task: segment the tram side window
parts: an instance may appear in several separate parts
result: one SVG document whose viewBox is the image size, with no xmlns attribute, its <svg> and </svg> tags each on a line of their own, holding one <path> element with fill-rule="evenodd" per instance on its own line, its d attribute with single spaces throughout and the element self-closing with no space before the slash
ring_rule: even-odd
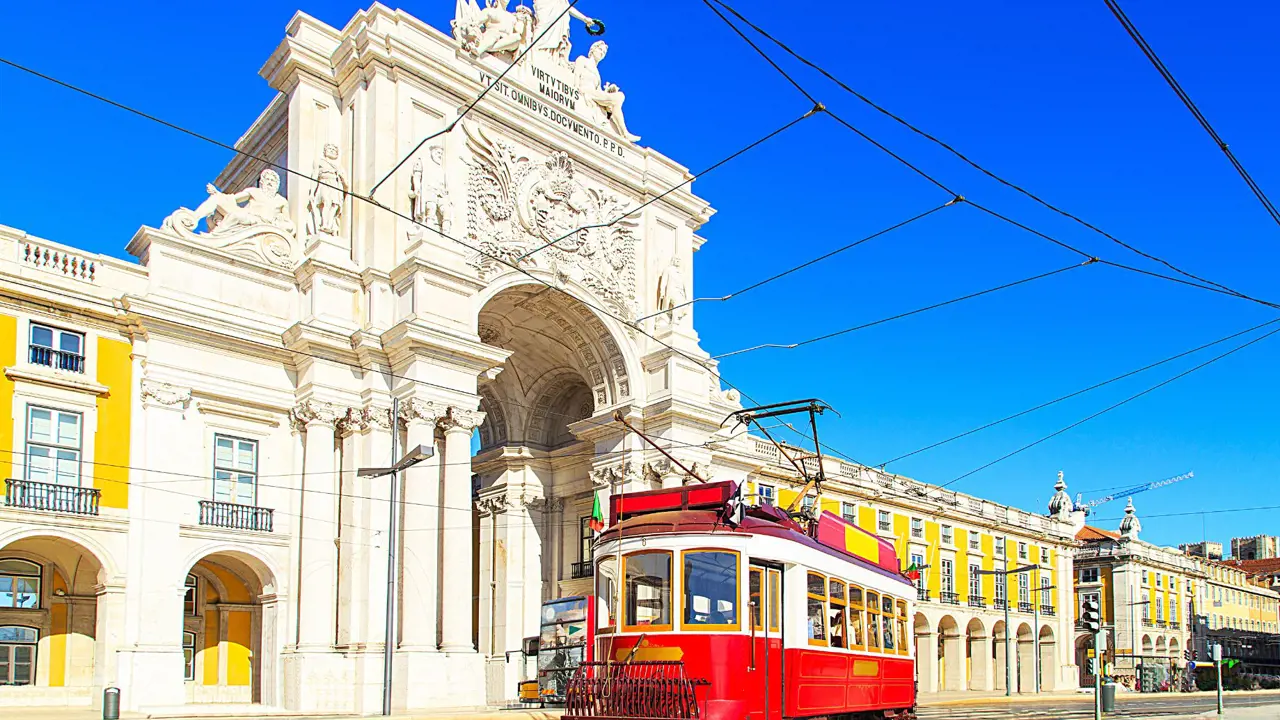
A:
<svg viewBox="0 0 1280 720">
<path fill-rule="evenodd" d="M 850 648 L 862 650 L 865 646 L 865 640 L 863 618 L 864 609 L 863 592 L 861 588 L 850 586 L 848 590 L 849 604 Z"/>
<path fill-rule="evenodd" d="M 883 648 L 886 653 L 894 651 L 895 647 L 895 623 L 894 600 L 887 596 L 882 597 L 882 627 L 883 631 L 882 636 Z"/>
<path fill-rule="evenodd" d="M 832 578 L 829 582 L 829 609 L 830 647 L 848 648 L 845 635 L 846 619 L 846 607 L 845 586 L 842 581 Z"/>
<path fill-rule="evenodd" d="M 738 604 L 740 595 L 738 580 L 738 553 L 730 551 L 688 551 L 683 554 L 683 625 L 712 630 L 716 629 L 739 630 Z"/>
<path fill-rule="evenodd" d="M 879 651 L 880 646 L 879 623 L 880 625 L 879 612 L 880 595 L 872 592 L 866 592 L 866 599 L 867 649 L 873 651 Z"/>
<path fill-rule="evenodd" d="M 768 573 L 768 606 L 767 610 L 769 627 L 769 632 L 780 632 L 781 618 L 781 571 L 770 569 Z"/>
<path fill-rule="evenodd" d="M 826 621 L 826 580 L 824 576 L 814 573 L 807 573 L 807 589 L 808 593 L 807 606 L 808 642 L 813 645 L 827 646 Z"/>
<path fill-rule="evenodd" d="M 903 600 L 897 600 L 898 632 L 898 653 L 905 655 L 909 653 L 907 635 L 907 603 Z"/>
<path fill-rule="evenodd" d="M 597 600 L 600 632 L 612 632 L 616 627 L 617 620 L 618 584 L 617 559 L 613 556 L 608 556 L 600 560 L 597 564 L 595 593 Z"/>
<path fill-rule="evenodd" d="M 672 557 L 670 552 L 658 551 L 645 551 L 624 556 L 626 581 L 624 597 L 624 630 L 671 630 Z"/>
<path fill-rule="evenodd" d="M 749 573 L 749 608 L 751 627 L 758 631 L 763 630 L 762 618 L 763 614 L 763 570 L 759 568 L 750 568 Z"/>
</svg>

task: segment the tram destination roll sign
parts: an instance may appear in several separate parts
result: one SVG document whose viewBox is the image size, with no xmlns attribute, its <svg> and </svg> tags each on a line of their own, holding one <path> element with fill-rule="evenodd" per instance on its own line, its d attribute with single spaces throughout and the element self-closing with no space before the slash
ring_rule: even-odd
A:
<svg viewBox="0 0 1280 720">
<path fill-rule="evenodd" d="M 520 105 L 552 122 L 560 125 L 587 142 L 621 158 L 625 156 L 625 144 L 608 136 L 598 129 L 573 117 L 541 99 L 545 98 L 571 111 L 577 111 L 581 100 L 579 89 L 551 72 L 532 64 L 527 72 L 532 84 L 536 84 L 538 96 L 502 81 L 498 82 L 493 89 L 512 102 Z M 481 68 L 478 81 L 485 86 L 492 84 L 497 76 Z"/>
</svg>

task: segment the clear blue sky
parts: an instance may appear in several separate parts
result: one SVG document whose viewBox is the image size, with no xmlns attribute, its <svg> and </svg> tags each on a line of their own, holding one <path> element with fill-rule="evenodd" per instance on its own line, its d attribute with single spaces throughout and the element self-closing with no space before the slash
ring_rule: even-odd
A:
<svg viewBox="0 0 1280 720">
<path fill-rule="evenodd" d="M 1101 3 L 786 3 L 739 0 L 734 4 L 862 91 L 991 167 L 1137 246 L 1246 292 L 1279 301 L 1280 232 Z M 822 424 L 824 440 L 871 465 L 963 430 L 1271 318 L 1275 313 L 1261 306 L 1102 267 L 1090 268 L 794 351 L 761 350 L 725 361 L 724 375 L 761 402 L 819 395 L 843 414 Z M 1137 497 L 1140 515 L 1278 504 L 1277 336 L 956 485 L 961 490 L 1042 512 L 1057 471 L 1065 470 L 1072 492 L 1149 481 L 1194 470 L 1196 479 Z M 157 224 L 178 205 L 191 205 L 228 159 L 226 152 L 2 67 L 5 108 L 1 113 L 0 222 L 60 242 L 118 255 L 139 224 Z M 256 72 L 283 36 L 294 2 L 220 2 L 214 11 L 151 1 L 124 10 L 109 3 L 63 2 L 55 30 L 10 33 L 0 54 L 232 143 L 273 97 Z M 720 211 L 702 231 L 709 241 L 696 258 L 696 295 L 719 295 L 946 201 L 945 194 L 821 115 L 699 181 L 695 189 Z M 731 302 L 697 307 L 697 327 L 709 352 L 721 353 L 761 343 L 795 341 L 1066 265 L 1073 255 L 961 205 Z M 803 113 L 808 104 L 696 0 L 580 1 L 582 10 L 606 19 L 611 50 L 602 72 L 627 92 L 628 125 L 650 145 L 696 170 Z M 1280 143 L 1277 138 L 1280 7 L 1274 3 L 1129 0 L 1126 10 L 1261 185 L 1280 201 Z M 866 131 L 973 199 L 1106 257 L 1135 264 L 1141 260 L 999 186 L 811 74 L 797 71 L 822 100 Z M 891 466 L 900 473 L 939 484 L 1211 356 L 1212 350 Z M 1280 531 L 1272 511 L 1207 516 L 1210 538 Z M 1166 544 L 1201 538 L 1201 518 L 1148 518 L 1144 538 Z M 329 0 L 302 3 L 304 11 L 341 27 L 359 5 Z M 404 6 L 437 27 L 447 27 L 454 3 L 434 0 Z M 29 28 L 28 7 L 0 8 L 5 27 Z M 1114 529 L 1121 509 L 1117 501 L 1097 523 Z"/>
</svg>

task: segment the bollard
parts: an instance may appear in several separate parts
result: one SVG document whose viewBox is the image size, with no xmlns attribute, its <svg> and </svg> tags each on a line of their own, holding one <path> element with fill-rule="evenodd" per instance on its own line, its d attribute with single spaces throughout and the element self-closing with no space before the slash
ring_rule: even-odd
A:
<svg viewBox="0 0 1280 720">
<path fill-rule="evenodd" d="M 119 720 L 120 700 L 120 690 L 114 687 L 104 688 L 103 697 L 103 709 L 102 714 L 103 720 Z"/>
</svg>

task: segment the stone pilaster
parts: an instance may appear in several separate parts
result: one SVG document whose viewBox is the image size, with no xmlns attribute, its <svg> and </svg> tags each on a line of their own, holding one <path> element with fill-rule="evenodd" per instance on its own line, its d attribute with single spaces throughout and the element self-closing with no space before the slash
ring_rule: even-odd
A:
<svg viewBox="0 0 1280 720">
<path fill-rule="evenodd" d="M 338 537 L 337 514 L 338 489 L 335 462 L 335 436 L 337 423 L 343 414 L 336 405 L 307 399 L 292 410 L 293 421 L 304 429 L 303 511 L 300 520 L 300 582 L 298 590 L 299 620 L 297 643 L 299 651 L 328 651 L 334 642 L 336 616 L 335 595 L 337 560 L 334 541 Z"/>
<path fill-rule="evenodd" d="M 443 577 L 459 578 L 470 577 L 473 563 L 472 535 L 473 525 L 470 459 L 470 436 L 483 421 L 485 413 L 450 406 L 446 417 L 439 422 L 445 436 L 444 469 L 441 549 Z M 452 589 L 442 597 L 442 623 L 441 650 L 448 652 L 474 653 L 471 591 L 469 587 Z"/>
</svg>

